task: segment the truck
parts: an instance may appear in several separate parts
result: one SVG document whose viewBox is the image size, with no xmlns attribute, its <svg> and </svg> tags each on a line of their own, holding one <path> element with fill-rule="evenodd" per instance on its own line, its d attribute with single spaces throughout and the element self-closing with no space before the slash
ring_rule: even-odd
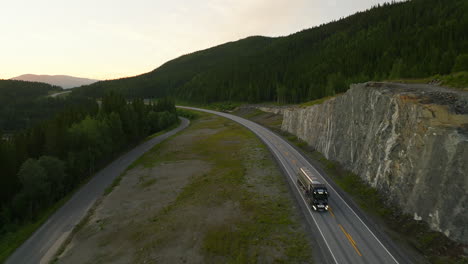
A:
<svg viewBox="0 0 468 264">
<path fill-rule="evenodd" d="M 312 208 L 316 211 L 327 211 L 329 207 L 328 204 L 328 200 L 329 194 L 327 189 L 325 185 L 319 182 L 307 168 L 301 167 L 297 174 L 297 181 L 299 185 L 304 191 L 306 199 Z"/>
</svg>

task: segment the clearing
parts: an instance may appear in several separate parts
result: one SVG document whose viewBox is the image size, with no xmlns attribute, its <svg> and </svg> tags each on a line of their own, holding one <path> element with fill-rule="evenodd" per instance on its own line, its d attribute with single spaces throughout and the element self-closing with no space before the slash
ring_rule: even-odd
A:
<svg viewBox="0 0 468 264">
<path fill-rule="evenodd" d="M 267 149 L 254 134 L 238 124 L 218 116 L 197 113 L 198 117 L 190 127 L 155 147 L 134 163 L 121 177 L 120 183 L 97 204 L 73 235 L 56 262 L 61 263 L 273 263 L 312 263 L 312 249 L 301 220 L 285 181 L 271 155 Z"/>
</svg>

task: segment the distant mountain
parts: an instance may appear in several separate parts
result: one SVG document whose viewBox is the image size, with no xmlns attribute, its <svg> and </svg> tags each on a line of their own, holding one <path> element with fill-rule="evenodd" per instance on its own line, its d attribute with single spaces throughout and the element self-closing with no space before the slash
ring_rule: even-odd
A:
<svg viewBox="0 0 468 264">
<path fill-rule="evenodd" d="M 63 75 L 43 75 L 27 74 L 16 77 L 10 79 L 15 80 L 20 80 L 34 82 L 41 82 L 53 85 L 63 87 L 61 88 L 67 89 L 77 87 L 84 85 L 88 85 L 97 82 L 98 80 L 84 78 L 80 78 L 71 76 Z"/>
<path fill-rule="evenodd" d="M 446 75 L 454 71 L 468 71 L 468 0 L 413 0 L 381 5 L 339 20 L 283 37 L 270 38 L 255 36 L 185 55 L 168 62 L 151 72 L 130 78 L 97 82 L 91 85 L 74 89 L 72 93 L 81 93 L 87 96 L 102 97 L 110 90 L 116 90 L 130 97 L 152 97 L 171 96 L 182 101 L 205 103 L 225 101 L 248 102 L 276 101 L 282 103 L 295 103 L 312 100 L 346 91 L 351 83 L 365 82 L 371 80 L 429 77 L 438 74 Z"/>
</svg>

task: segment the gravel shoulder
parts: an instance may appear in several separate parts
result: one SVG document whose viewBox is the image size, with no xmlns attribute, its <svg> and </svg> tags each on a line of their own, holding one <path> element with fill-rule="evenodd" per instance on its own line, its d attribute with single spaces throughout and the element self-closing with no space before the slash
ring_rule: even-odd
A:
<svg viewBox="0 0 468 264">
<path fill-rule="evenodd" d="M 102 198 L 87 219 L 75 233 L 61 255 L 56 259 L 57 263 L 268 263 L 276 262 L 312 263 L 311 246 L 307 238 L 298 213 L 282 176 L 270 153 L 254 134 L 236 123 L 213 115 L 199 114 L 199 118 L 193 121 L 189 128 L 152 149 L 133 164 L 122 176 L 120 183 L 106 196 Z"/>
</svg>

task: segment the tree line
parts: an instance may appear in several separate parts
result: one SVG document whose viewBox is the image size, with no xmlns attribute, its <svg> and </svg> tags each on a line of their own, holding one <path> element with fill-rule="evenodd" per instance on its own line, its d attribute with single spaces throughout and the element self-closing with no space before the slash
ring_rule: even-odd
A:
<svg viewBox="0 0 468 264">
<path fill-rule="evenodd" d="M 77 105 L 86 103 L 86 99 L 77 97 L 72 100 L 65 98 L 52 98 L 47 95 L 63 91 L 60 87 L 38 82 L 32 82 L 13 80 L 0 80 L 0 130 L 9 133 L 30 127 L 35 124 L 43 120 L 47 119 L 68 106 L 73 105 Z"/>
<path fill-rule="evenodd" d="M 109 90 L 116 89 L 131 97 L 173 96 L 184 101 L 200 103 L 209 103 L 219 101 L 256 102 L 265 101 L 275 101 L 281 103 L 294 103 L 312 100 L 346 91 L 350 83 L 405 78 L 417 78 L 468 70 L 468 0 L 413 0 L 405 2 L 397 2 L 376 6 L 370 9 L 336 21 L 299 32 L 285 37 L 271 38 L 256 36 L 233 42 L 183 56 L 168 62 L 151 72 L 134 77 L 100 82 L 74 90 L 74 92 L 96 97 L 100 97 Z"/>
<path fill-rule="evenodd" d="M 161 99 L 154 103 L 145 104 L 142 99 L 134 99 L 129 101 L 120 93 L 110 93 L 102 98 L 101 107 L 95 100 L 93 105 L 74 105 L 59 113 L 52 119 L 44 121 L 28 129 L 14 133 L 9 139 L 0 140 L 0 167 L 2 171 L 0 178 L 0 236 L 12 231 L 23 224 L 37 219 L 38 215 L 69 193 L 86 179 L 109 162 L 123 151 L 136 144 L 148 135 L 165 129 L 178 122 L 174 101 L 170 99 Z"/>
</svg>

